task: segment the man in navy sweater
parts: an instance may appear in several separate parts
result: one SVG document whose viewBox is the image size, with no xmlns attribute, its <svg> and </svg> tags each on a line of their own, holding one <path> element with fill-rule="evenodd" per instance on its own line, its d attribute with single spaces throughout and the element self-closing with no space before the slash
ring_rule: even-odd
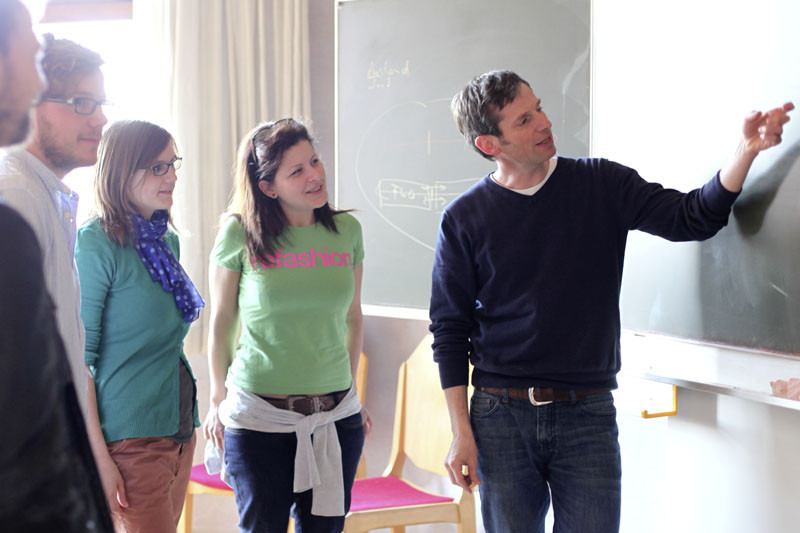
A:
<svg viewBox="0 0 800 533">
<path fill-rule="evenodd" d="M 620 518 L 620 455 L 612 391 L 620 365 L 619 297 L 627 232 L 635 228 L 673 241 L 706 240 L 724 226 L 754 158 L 761 151 L 778 144 L 792 104 L 746 117 L 740 144 L 727 165 L 700 188 L 685 194 L 643 180 L 634 170 L 603 159 L 570 159 L 557 157 L 550 123 L 529 84 L 511 71 L 493 71 L 474 78 L 451 102 L 458 128 L 480 155 L 496 162 L 497 168 L 446 208 L 442 217 L 435 258 L 430 314 L 434 353 L 449 409 L 454 438 L 446 463 L 452 482 L 464 488 L 480 483 L 484 524 L 489 532 L 541 532 L 552 495 L 557 532 L 618 532 Z M 469 411 L 467 407 L 468 360 L 474 365 L 472 380 L 475 390 Z"/>
</svg>

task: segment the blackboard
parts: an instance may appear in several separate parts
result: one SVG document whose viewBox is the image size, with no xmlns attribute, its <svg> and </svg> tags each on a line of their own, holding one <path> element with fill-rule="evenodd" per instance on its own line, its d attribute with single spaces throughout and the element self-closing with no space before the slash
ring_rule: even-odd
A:
<svg viewBox="0 0 800 533">
<path fill-rule="evenodd" d="M 358 0 L 339 3 L 337 17 L 337 140 L 336 205 L 343 208 L 355 208 L 363 227 L 366 253 L 362 298 L 363 304 L 396 308 L 428 309 L 431 271 L 439 220 L 444 206 L 495 167 L 468 147 L 454 123 L 449 108 L 451 97 L 474 76 L 495 69 L 513 69 L 530 83 L 552 121 L 560 155 L 580 158 L 589 154 L 590 120 L 590 0 L 480 0 Z"/>
<path fill-rule="evenodd" d="M 745 114 L 752 109 L 769 109 L 791 99 L 800 104 L 800 35 L 796 27 L 800 17 L 800 4 L 794 0 L 777 0 L 765 3 L 679 0 L 661 5 L 631 0 L 594 3 L 593 147 L 597 154 L 628 164 L 640 171 L 643 177 L 683 191 L 702 185 L 732 155 Z M 715 237 L 703 243 L 670 243 L 636 231 L 629 235 L 621 302 L 624 327 L 698 341 L 789 354 L 800 354 L 800 116 L 787 125 L 782 145 L 758 156 L 728 225 Z"/>
</svg>

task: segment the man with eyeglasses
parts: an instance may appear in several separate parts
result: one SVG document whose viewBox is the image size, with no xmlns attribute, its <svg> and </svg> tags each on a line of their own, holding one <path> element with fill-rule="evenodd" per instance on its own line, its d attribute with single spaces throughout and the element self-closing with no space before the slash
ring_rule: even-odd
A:
<svg viewBox="0 0 800 533">
<path fill-rule="evenodd" d="M 48 85 L 34 110 L 34 131 L 32 139 L 24 149 L 13 151 L 0 160 L 0 198 L 20 213 L 33 228 L 42 251 L 46 284 L 56 306 L 58 328 L 65 345 L 81 407 L 86 410 L 87 381 L 84 360 L 84 333 L 80 315 L 80 295 L 78 277 L 73 257 L 76 235 L 76 217 L 78 196 L 62 182 L 65 175 L 76 168 L 93 165 L 96 161 L 98 145 L 107 120 L 102 109 L 105 98 L 103 75 L 100 70 L 102 60 L 99 55 L 73 42 L 46 35 L 44 55 L 41 64 Z"/>
</svg>

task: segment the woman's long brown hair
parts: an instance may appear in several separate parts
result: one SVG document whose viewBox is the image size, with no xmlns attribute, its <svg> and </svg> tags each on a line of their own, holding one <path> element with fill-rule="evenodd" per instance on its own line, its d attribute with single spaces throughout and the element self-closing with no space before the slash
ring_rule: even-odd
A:
<svg viewBox="0 0 800 533">
<path fill-rule="evenodd" d="M 251 259 L 258 258 L 273 254 L 288 222 L 285 214 L 277 199 L 268 197 L 259 188 L 258 183 L 262 181 L 273 182 L 285 152 L 300 142 L 306 141 L 313 145 L 313 140 L 307 128 L 300 122 L 290 118 L 262 124 L 252 129 L 242 140 L 239 147 L 234 176 L 233 190 L 228 207 L 223 217 L 234 216 L 240 221 L 245 231 L 246 247 Z M 330 231 L 338 233 L 334 219 L 334 215 L 341 212 L 333 209 L 327 204 L 314 210 L 315 221 L 321 224 Z"/>
</svg>

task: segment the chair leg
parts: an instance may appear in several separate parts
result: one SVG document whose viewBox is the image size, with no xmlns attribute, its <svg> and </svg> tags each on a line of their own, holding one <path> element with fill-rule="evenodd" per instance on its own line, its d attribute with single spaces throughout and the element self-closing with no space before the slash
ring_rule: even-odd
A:
<svg viewBox="0 0 800 533">
<path fill-rule="evenodd" d="M 458 533 L 476 533 L 476 516 L 474 498 L 472 489 L 469 493 L 464 493 L 459 503 L 459 511 L 460 521 L 458 525 Z"/>
<path fill-rule="evenodd" d="M 187 491 L 182 513 L 177 528 L 177 533 L 191 533 L 192 527 L 193 496 L 190 492 Z"/>
<path fill-rule="evenodd" d="M 362 452 L 362 455 L 357 466 L 356 479 L 362 479 L 367 477 L 365 458 L 365 456 Z"/>
<path fill-rule="evenodd" d="M 461 522 L 457 524 L 457 529 L 458 533 L 476 533 L 476 524 L 473 515 L 473 519 L 470 523 L 470 521 Z"/>
<path fill-rule="evenodd" d="M 390 528 L 391 533 L 405 533 L 405 526 L 398 526 L 396 527 Z"/>
<path fill-rule="evenodd" d="M 348 520 L 348 519 L 346 516 L 343 531 L 343 533 L 361 533 L 351 524 L 353 524 L 352 520 Z"/>
</svg>

